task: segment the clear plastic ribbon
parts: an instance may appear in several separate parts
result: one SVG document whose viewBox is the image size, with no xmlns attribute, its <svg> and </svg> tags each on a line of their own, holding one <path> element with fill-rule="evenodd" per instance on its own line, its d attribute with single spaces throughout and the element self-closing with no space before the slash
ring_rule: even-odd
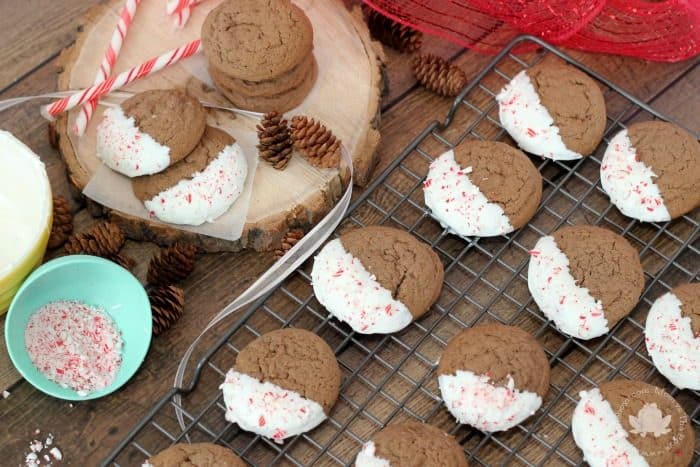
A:
<svg viewBox="0 0 700 467">
<path fill-rule="evenodd" d="M 353 175 L 352 159 L 343 147 L 342 154 L 342 159 L 350 171 L 350 178 L 346 189 L 339 201 L 322 220 L 279 260 L 274 264 L 247 289 L 243 292 L 232 302 L 223 308 L 207 325 L 189 347 L 180 361 L 174 380 L 174 387 L 180 389 L 184 388 L 183 384 L 186 370 L 190 359 L 193 353 L 203 336 L 223 320 L 238 310 L 252 303 L 272 290 L 308 259 L 325 241 L 340 223 L 348 209 L 352 197 Z M 174 395 L 176 416 L 181 428 L 185 431 L 186 426 L 183 416 L 181 394 Z"/>
<path fill-rule="evenodd" d="M 42 99 L 55 98 L 61 98 L 73 95 L 76 91 L 64 91 L 62 92 L 55 92 L 37 95 L 20 97 L 7 99 L 0 101 L 0 111 L 3 111 L 15 106 L 29 101 Z"/>
<path fill-rule="evenodd" d="M 78 92 L 74 90 L 72 91 L 61 91 L 29 96 L 25 96 L 0 100 L 0 112 L 10 108 L 33 100 L 52 99 L 58 99 L 70 96 Z M 115 106 L 125 99 L 134 95 L 133 93 L 120 91 L 114 91 L 104 96 L 100 103 L 101 105 L 110 106 Z M 239 114 L 256 118 L 260 118 L 264 115 L 261 113 L 223 106 L 205 101 L 200 101 L 203 106 L 216 109 L 228 111 Z M 106 101 L 105 98 L 111 98 L 116 99 L 116 102 Z"/>
</svg>

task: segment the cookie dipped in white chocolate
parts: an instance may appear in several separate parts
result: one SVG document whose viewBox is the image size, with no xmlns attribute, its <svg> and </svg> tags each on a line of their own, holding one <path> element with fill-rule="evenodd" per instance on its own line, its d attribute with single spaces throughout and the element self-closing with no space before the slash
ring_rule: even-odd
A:
<svg viewBox="0 0 700 467">
<path fill-rule="evenodd" d="M 339 238 L 328 243 L 316 256 L 311 274 L 314 291 L 319 302 L 334 316 L 347 323 L 357 332 L 367 334 L 396 332 L 404 328 L 427 312 L 440 295 L 444 271 L 439 257 L 430 247 L 403 230 L 382 226 L 369 226 L 347 231 Z"/>
<path fill-rule="evenodd" d="M 653 304 L 647 316 L 645 328 L 645 342 L 648 353 L 659 372 L 680 389 L 700 390 L 700 334 L 694 335 L 690 316 L 694 316 L 692 308 L 697 306 L 700 302 L 700 284 L 686 284 L 670 291 L 658 298 Z"/>
<path fill-rule="evenodd" d="M 157 195 L 153 199 L 144 202 L 145 207 L 154 215 L 162 221 L 176 224 L 199 225 L 205 222 L 212 222 L 228 210 L 242 192 L 247 174 L 247 163 L 241 148 L 237 143 L 224 148 L 215 159 L 201 172 L 194 174 L 191 179 L 182 180 L 176 185 Z"/>
<path fill-rule="evenodd" d="M 103 120 L 97 125 L 96 144 L 96 156 L 112 169 L 129 177 L 149 175 L 160 172 L 170 165 L 170 148 L 160 144 L 151 136 L 138 128 L 134 118 L 126 116 L 120 106 L 105 109 Z"/>
<path fill-rule="evenodd" d="M 143 201 L 150 214 L 165 222 L 188 225 L 199 225 L 205 222 L 211 222 L 227 211 L 243 191 L 248 169 L 246 159 L 241 148 L 231 136 L 221 130 L 209 127 L 196 147 L 187 157 L 160 173 L 151 176 L 132 179 L 132 186 L 136 197 Z"/>
<path fill-rule="evenodd" d="M 327 243 L 315 258 L 311 276 L 315 295 L 318 300 L 333 316 L 347 323 L 357 332 L 365 334 L 385 334 L 398 331 L 406 327 L 413 321 L 413 317 L 406 305 L 392 297 L 392 292 L 381 285 L 362 263 L 345 249 L 339 238 Z"/>
<path fill-rule="evenodd" d="M 515 382 L 509 374 L 507 386 L 497 386 L 491 383 L 489 377 L 485 375 L 477 375 L 470 371 L 459 370 L 453 375 L 441 375 L 437 378 L 442 398 L 449 412 L 456 418 L 458 422 L 472 426 L 484 432 L 505 431 L 517 425 L 535 413 L 542 403 L 542 398 L 537 394 L 527 391 L 521 391 L 515 388 Z"/>
<path fill-rule="evenodd" d="M 663 222 L 672 219 L 667 209 L 658 187 L 654 181 L 656 173 L 637 157 L 637 151 L 627 135 L 627 130 L 623 130 L 614 136 L 604 153 L 600 168 L 600 182 L 611 201 L 624 215 L 647 222 Z"/>
<path fill-rule="evenodd" d="M 496 97 L 499 107 L 499 117 L 501 124 L 522 149 L 531 153 L 555 160 L 572 160 L 579 159 L 585 156 L 568 148 L 560 135 L 560 131 L 546 107 L 541 103 L 540 98 L 527 73 L 524 69 L 516 75 L 499 93 Z"/>
<path fill-rule="evenodd" d="M 639 159 L 637 152 L 628 136 L 626 128 L 614 136 L 606 150 L 602 159 L 600 172 L 601 184 L 611 201 L 624 215 L 646 222 L 659 222 L 671 220 L 671 216 L 665 204 L 658 186 L 654 181 L 657 176 L 652 169 Z"/>
<path fill-rule="evenodd" d="M 569 261 L 566 255 L 560 250 L 553 236 L 546 236 L 541 238 L 530 252 L 530 260 L 528 272 L 528 286 L 533 298 L 545 316 L 553 321 L 557 328 L 564 333 L 582 339 L 589 339 L 597 337 L 608 332 L 608 323 L 603 311 L 603 306 L 600 300 L 595 299 L 585 287 L 579 286 L 569 270 Z"/>
<path fill-rule="evenodd" d="M 446 152 L 432 162 L 423 187 L 425 203 L 430 210 L 432 215 L 440 224 L 451 232 L 463 237 L 477 236 L 486 237 L 504 235 L 515 230 L 503 209 L 499 204 L 490 201 L 470 179 L 471 167 L 462 167 L 455 161 L 454 150 Z"/>
<path fill-rule="evenodd" d="M 573 436 L 576 443 L 583 452 L 584 458 L 592 467 L 628 466 L 644 467 L 649 465 L 634 445 L 628 441 L 629 435 L 622 425 L 610 404 L 603 398 L 599 389 L 595 388 L 589 391 L 583 391 L 579 393 L 580 400 L 574 411 L 571 426 Z"/>
<path fill-rule="evenodd" d="M 252 432 L 279 442 L 285 439 L 311 430 L 320 424 L 327 417 L 319 403 L 305 398 L 296 392 L 287 390 L 269 382 L 261 382 L 256 379 L 232 369 L 227 373 L 225 381 L 220 387 L 223 393 L 226 410 L 225 419 L 238 425 L 241 429 Z"/>
</svg>

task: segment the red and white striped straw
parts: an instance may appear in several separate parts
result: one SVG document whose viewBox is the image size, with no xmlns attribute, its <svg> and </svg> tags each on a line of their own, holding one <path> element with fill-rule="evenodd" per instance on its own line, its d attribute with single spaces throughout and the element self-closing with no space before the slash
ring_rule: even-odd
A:
<svg viewBox="0 0 700 467">
<path fill-rule="evenodd" d="M 124 40 L 135 15 L 137 7 L 141 0 L 127 0 L 120 13 L 118 21 L 110 42 L 97 72 L 94 82 L 95 85 L 99 84 L 109 78 L 115 65 Z M 77 135 L 82 136 L 98 103 L 98 99 L 93 99 L 83 105 L 76 119 L 73 129 Z"/>
<path fill-rule="evenodd" d="M 166 5 L 166 15 L 175 15 L 175 25 L 180 28 L 184 27 L 190 16 L 191 10 L 204 0 L 169 0 Z"/>
<path fill-rule="evenodd" d="M 201 51 L 201 39 L 197 39 L 161 55 L 150 59 L 138 66 L 125 71 L 98 84 L 77 92 L 70 96 L 56 101 L 49 105 L 42 107 L 41 112 L 45 118 L 52 120 L 61 113 L 94 99 L 98 99 L 108 93 L 116 90 L 144 76 L 148 76 L 181 60 L 191 56 Z"/>
</svg>

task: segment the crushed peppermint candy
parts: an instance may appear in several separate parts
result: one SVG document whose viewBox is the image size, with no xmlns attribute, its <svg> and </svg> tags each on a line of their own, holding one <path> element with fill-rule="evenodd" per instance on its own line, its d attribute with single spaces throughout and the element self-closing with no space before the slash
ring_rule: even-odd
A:
<svg viewBox="0 0 700 467">
<path fill-rule="evenodd" d="M 54 443 L 54 435 L 50 433 L 43 442 L 36 439 L 32 440 L 29 445 L 29 452 L 24 455 L 24 467 L 32 467 L 45 466 L 49 467 L 54 465 L 54 461 L 63 461 L 63 454 L 58 447 L 51 447 Z M 33 434 L 39 434 L 41 430 L 37 429 Z"/>
<path fill-rule="evenodd" d="M 123 343 L 120 332 L 111 318 L 103 309 L 91 306 L 75 301 L 56 301 L 44 305 L 32 315 L 25 330 L 25 344 L 32 363 L 42 374 L 62 387 L 74 389 L 81 397 L 109 386 L 113 381 L 122 362 L 121 354 Z"/>
<path fill-rule="evenodd" d="M 54 447 L 50 449 L 50 453 L 55 459 L 60 461 L 63 458 L 62 453 L 58 448 Z"/>
</svg>

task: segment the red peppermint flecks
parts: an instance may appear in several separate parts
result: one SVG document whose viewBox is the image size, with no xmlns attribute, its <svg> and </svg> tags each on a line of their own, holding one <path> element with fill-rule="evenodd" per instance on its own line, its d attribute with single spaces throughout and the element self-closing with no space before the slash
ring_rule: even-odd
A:
<svg viewBox="0 0 700 467">
<path fill-rule="evenodd" d="M 111 385 L 121 365 L 122 338 L 112 319 L 100 309 L 74 301 L 59 301 L 46 304 L 32 315 L 25 329 L 25 344 L 32 363 L 47 377 L 63 387 L 69 387 L 83 396 Z"/>
</svg>

